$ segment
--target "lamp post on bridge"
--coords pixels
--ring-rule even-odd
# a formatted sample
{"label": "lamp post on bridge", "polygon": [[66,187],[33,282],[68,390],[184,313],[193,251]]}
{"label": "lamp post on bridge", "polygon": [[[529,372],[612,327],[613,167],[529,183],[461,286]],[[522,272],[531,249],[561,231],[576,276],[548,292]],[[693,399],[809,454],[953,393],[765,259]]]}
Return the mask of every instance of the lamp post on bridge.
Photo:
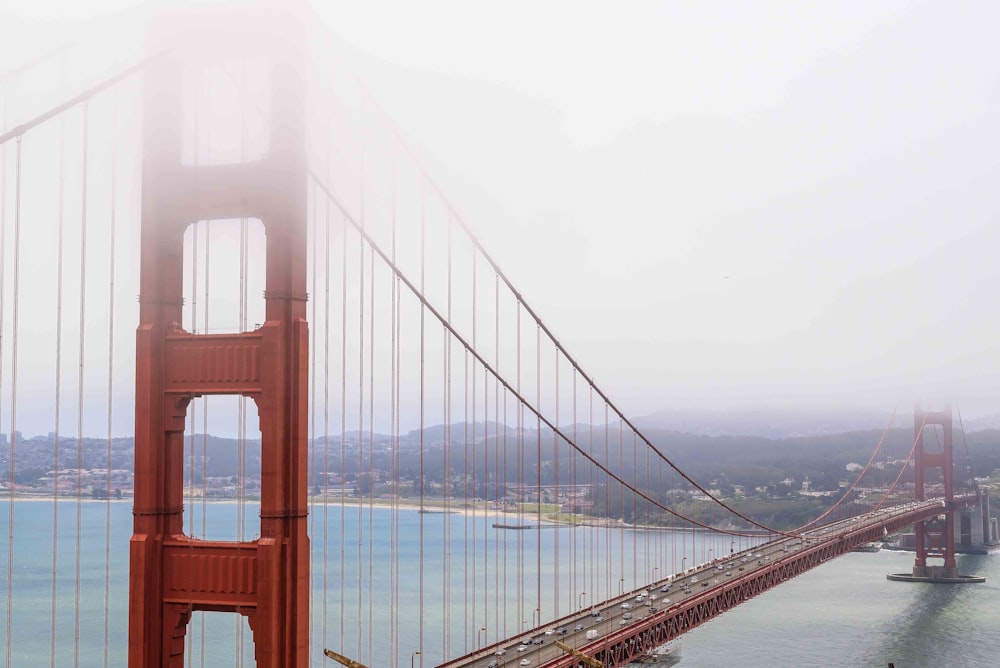
{"label": "lamp post on bridge", "polygon": [[654,567],[652,571],[652,582],[657,582],[657,572],[659,569],[659,567]]}
{"label": "lamp post on bridge", "polygon": [[713,548],[708,548],[709,563],[713,563]]}
{"label": "lamp post on bridge", "polygon": [[586,595],[586,591],[579,593],[578,600],[578,609],[582,610],[584,606],[584,605],[583,601]]}
{"label": "lamp post on bridge", "polygon": [[533,628],[537,628],[540,624],[540,608],[536,607],[533,611],[533,615],[532,620]]}
{"label": "lamp post on bridge", "polygon": [[479,627],[477,634],[477,648],[484,646],[483,637],[483,633],[487,631],[486,627]]}
{"label": "lamp post on bridge", "polygon": [[687,557],[685,555],[682,559],[682,573],[685,572],[686,572],[686,561]]}
{"label": "lamp post on bridge", "polygon": [[624,578],[620,578],[619,583],[619,595],[623,595],[624,591]]}

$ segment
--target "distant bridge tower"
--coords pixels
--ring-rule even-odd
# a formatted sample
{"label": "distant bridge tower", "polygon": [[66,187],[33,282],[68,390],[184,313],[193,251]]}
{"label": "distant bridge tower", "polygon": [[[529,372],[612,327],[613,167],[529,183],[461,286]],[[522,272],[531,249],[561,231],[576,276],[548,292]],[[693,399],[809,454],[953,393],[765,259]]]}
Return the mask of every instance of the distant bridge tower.
{"label": "distant bridge tower", "polygon": [[[916,556],[912,572],[914,577],[940,579],[960,578],[955,560],[954,537],[955,514],[953,509],[954,493],[953,466],[952,416],[950,407],[946,407],[942,412],[926,412],[918,408],[914,413],[914,428],[917,442],[915,456],[915,498],[919,501],[925,500],[925,485],[928,471],[937,468],[942,472],[946,510],[943,515],[917,523],[915,527]],[[927,451],[924,428],[931,425],[942,425],[943,443],[940,451]],[[928,558],[943,559],[943,565],[928,566]]]}
{"label": "distant bridge tower", "polygon": [[[233,612],[247,617],[253,633],[257,665],[263,668],[307,666],[309,642],[309,542],[307,534],[307,402],[308,332],[306,318],[306,178],[303,86],[288,39],[261,44],[261,32],[234,34],[231,15],[224,18],[225,33],[188,34],[182,46],[155,61],[145,79],[140,298],[140,320],[137,333],[134,532],[130,543],[129,668],[183,667],[186,626],[193,611]],[[243,395],[256,402],[262,438],[260,538],[244,542],[198,540],[183,534],[183,436],[187,407],[193,398],[205,395]],[[182,164],[182,85],[185,76],[199,75],[202,62],[191,56],[196,44],[228,39],[225,51],[230,57],[237,49],[275,57],[270,96],[270,147],[261,159],[243,163],[203,166]],[[184,230],[195,221],[243,218],[259,218],[266,231],[266,313],[263,325],[249,333],[194,335],[181,329],[183,242]],[[279,13],[263,18],[269,27],[284,20]]]}

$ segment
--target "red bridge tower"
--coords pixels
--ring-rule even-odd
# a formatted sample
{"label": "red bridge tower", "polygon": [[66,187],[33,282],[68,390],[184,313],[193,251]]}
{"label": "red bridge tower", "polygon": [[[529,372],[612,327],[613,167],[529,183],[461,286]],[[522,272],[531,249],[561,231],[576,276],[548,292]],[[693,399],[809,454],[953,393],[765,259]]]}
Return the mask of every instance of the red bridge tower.
{"label": "red bridge tower", "polygon": [[[282,51],[289,41],[262,47],[277,55],[271,80],[270,149],[259,161],[198,167],[182,164],[182,83],[185,76],[197,75],[200,66],[187,56],[189,42],[151,65],[145,83],[142,207],[140,320],[137,333],[134,532],[130,543],[129,668],[183,667],[185,629],[193,611],[233,612],[247,617],[253,633],[257,665],[263,668],[307,666],[309,642],[309,541],[307,533],[307,407],[308,331],[306,319],[306,178],[303,87],[294,58]],[[183,534],[183,435],[187,405],[201,395],[241,395],[254,399],[262,433],[262,479],[259,539],[245,542],[199,540]],[[197,335],[181,329],[183,241],[184,229],[195,221],[241,218],[261,219],[266,232],[266,321],[255,331],[237,334]],[[245,37],[256,40],[254,54],[262,53],[259,34]]]}
{"label": "red bridge tower", "polygon": [[[914,577],[940,579],[960,578],[955,560],[954,537],[954,513],[952,417],[951,408],[947,408],[940,412],[927,412],[917,409],[914,413],[914,427],[917,441],[914,472],[915,478],[915,498],[919,501],[925,500],[925,484],[928,471],[936,468],[941,470],[944,488],[946,511],[940,516],[915,524],[915,545],[916,555],[912,573]],[[925,446],[924,426],[941,425],[943,432],[943,444],[940,451],[928,452]],[[943,566],[927,566],[928,557],[943,559]]]}

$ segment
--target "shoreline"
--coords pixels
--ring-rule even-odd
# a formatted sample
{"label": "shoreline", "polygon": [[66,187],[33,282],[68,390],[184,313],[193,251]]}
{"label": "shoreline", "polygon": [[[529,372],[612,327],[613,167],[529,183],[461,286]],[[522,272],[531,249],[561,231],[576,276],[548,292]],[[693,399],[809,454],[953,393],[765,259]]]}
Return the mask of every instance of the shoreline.
{"label": "shoreline", "polygon": [[[344,506],[353,508],[362,507],[417,511],[424,510],[433,515],[455,515],[476,517],[494,515],[498,517],[511,517],[519,515],[516,511],[507,511],[485,507],[485,501],[478,504],[463,501],[448,503],[438,500],[421,502],[410,499],[393,501],[385,499],[329,498],[325,499],[321,496],[310,496],[307,501],[310,508],[321,506],[330,507]],[[101,499],[88,496],[70,496],[46,494],[32,494],[16,493],[12,495],[4,489],[0,494],[0,501],[19,503],[49,503],[56,505],[86,503],[132,504],[133,497]],[[185,506],[196,505],[235,505],[239,503],[237,499],[221,498],[185,497],[184,502]],[[545,517],[539,519],[536,513],[523,512],[519,514],[527,521],[549,524],[573,525],[569,522],[562,522]],[[260,498],[246,498],[243,503],[260,504]]]}
{"label": "shoreline", "polygon": [[[488,502],[455,501],[447,504],[442,499],[426,500],[422,506],[418,500],[408,499],[395,501],[387,499],[329,498],[325,499],[321,496],[309,496],[307,502],[311,509],[317,507],[365,507],[392,510],[416,511],[425,510],[428,515],[457,515],[461,517],[484,518],[492,515],[500,521],[520,517],[522,522],[532,524],[528,529],[535,529],[537,525],[555,527],[613,528],[636,531],[668,531],[688,533],[710,532],[710,530],[693,527],[653,526],[623,523],[614,519],[576,515],[564,515],[559,513],[560,517],[528,511],[519,512],[486,507]],[[120,498],[100,499],[91,497],[59,496],[48,494],[30,494],[18,493],[13,495],[13,503],[50,503],[54,505],[85,503],[131,504],[134,499],[131,495]],[[185,506],[197,504],[214,505],[236,505],[240,501],[230,498],[185,497],[184,502]],[[6,489],[0,492],[0,501],[11,501],[11,496]],[[259,504],[260,498],[246,498],[244,503]],[[497,526],[497,530],[506,530]]]}

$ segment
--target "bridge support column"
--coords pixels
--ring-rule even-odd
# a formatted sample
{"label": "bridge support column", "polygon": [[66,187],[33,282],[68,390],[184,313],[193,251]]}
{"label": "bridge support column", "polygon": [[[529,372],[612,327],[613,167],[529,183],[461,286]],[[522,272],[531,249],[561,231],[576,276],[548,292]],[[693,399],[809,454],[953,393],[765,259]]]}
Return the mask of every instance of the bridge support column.
{"label": "bridge support column", "polygon": [[[268,153],[254,162],[201,166],[182,163],[184,77],[200,74],[207,58],[188,41],[151,65],[145,81],[140,297],[140,321],[137,333],[134,533],[130,543],[129,668],[180,668],[184,665],[184,638],[192,611],[232,612],[250,618],[257,666],[264,668],[295,668],[309,665],[309,542],[307,534],[307,416],[308,332],[306,318],[306,233],[307,177],[304,140],[304,92],[297,61],[280,39],[274,45],[259,44],[259,33],[248,33],[236,45],[275,57],[271,75],[270,142]],[[183,534],[183,434],[187,408],[193,397],[212,395],[244,395],[256,403],[262,437],[260,539],[241,542],[199,540]],[[186,228],[198,220],[258,218],[266,230],[265,322],[254,331],[231,334],[193,334],[182,330],[183,237]],[[213,40],[216,36],[207,31],[200,39]],[[233,43],[221,51],[232,57]]]}
{"label": "bridge support column", "polygon": [[[941,481],[932,483],[943,485],[944,499],[941,514],[915,524],[915,558],[911,574],[890,574],[888,579],[928,582],[958,583],[967,582],[984,582],[985,578],[960,575],[955,561],[955,520],[952,417],[950,406],[939,412],[924,411],[918,407],[914,412],[915,455],[914,476],[916,501],[926,501],[929,474],[939,469]],[[928,451],[924,428],[934,425],[941,425],[943,436],[940,449]],[[927,559],[941,559],[942,564],[929,564]]]}
{"label": "bridge support column", "polygon": [[1000,528],[996,517],[991,517],[989,498],[988,494],[980,494],[978,505],[967,507],[956,514],[954,541],[956,553],[977,554],[986,554],[989,547],[995,546],[1000,543]]}

